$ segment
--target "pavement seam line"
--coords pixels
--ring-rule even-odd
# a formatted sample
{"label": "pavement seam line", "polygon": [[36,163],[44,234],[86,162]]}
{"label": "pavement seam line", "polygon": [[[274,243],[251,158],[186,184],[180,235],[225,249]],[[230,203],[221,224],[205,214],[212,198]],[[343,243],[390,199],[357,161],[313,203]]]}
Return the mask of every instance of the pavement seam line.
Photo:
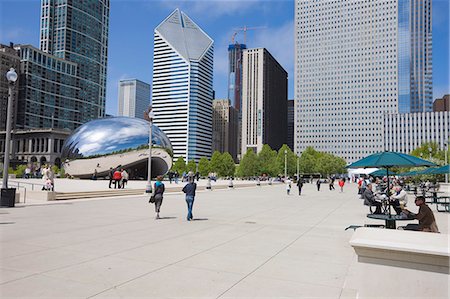
{"label": "pavement seam line", "polygon": [[281,249],[252,271],[243,277],[218,296],[215,298],[218,299],[220,298],[233,288],[244,280],[262,267],[282,252],[288,248],[302,237],[307,233],[324,221],[333,213],[343,205],[346,203],[342,203],[331,211],[326,215],[318,222],[307,230],[299,235],[298,237]]}

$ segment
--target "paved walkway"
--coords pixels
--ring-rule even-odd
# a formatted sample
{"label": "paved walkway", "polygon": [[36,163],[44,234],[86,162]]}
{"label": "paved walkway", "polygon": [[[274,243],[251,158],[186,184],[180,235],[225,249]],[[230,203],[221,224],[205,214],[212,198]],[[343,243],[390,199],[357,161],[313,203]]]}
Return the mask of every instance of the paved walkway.
{"label": "paved walkway", "polygon": [[[317,193],[315,185],[305,184],[304,195],[299,197],[296,192],[288,196],[280,185],[229,190],[204,191],[198,193],[194,208],[194,221],[186,222],[186,205],[181,194],[166,194],[161,213],[163,219],[155,221],[153,207],[145,196],[66,202],[48,205],[38,205],[0,209],[1,256],[0,279],[0,298],[52,297],[57,298],[77,297],[82,298],[277,298],[285,297],[296,298],[308,297],[323,298],[357,298],[358,292],[350,282],[355,275],[356,255],[348,243],[353,231],[343,229],[351,224],[378,223],[365,217],[367,209],[357,197],[355,184],[346,185],[346,192],[324,190]],[[436,213],[438,224],[442,232],[448,233],[449,214]],[[398,279],[389,276],[388,267],[385,279]],[[411,282],[401,282],[406,287]],[[417,281],[423,275],[418,272]]]}

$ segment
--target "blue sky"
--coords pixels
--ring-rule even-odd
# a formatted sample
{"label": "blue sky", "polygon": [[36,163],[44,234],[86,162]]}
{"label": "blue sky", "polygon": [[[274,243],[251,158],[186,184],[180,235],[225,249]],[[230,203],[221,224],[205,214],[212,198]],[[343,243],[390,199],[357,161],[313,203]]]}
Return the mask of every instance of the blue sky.
{"label": "blue sky", "polygon": [[[247,47],[266,47],[289,73],[289,98],[293,99],[294,61],[294,0],[262,1],[254,0],[222,1],[218,0],[200,1],[177,1],[111,0],[109,39],[108,72],[106,112],[113,115],[117,115],[118,80],[126,78],[136,78],[151,84],[152,72],[153,36],[154,28],[177,7],[190,16],[215,42],[214,65],[214,87],[217,99],[227,97],[227,48],[235,28],[246,26],[266,28],[247,32]],[[0,0],[0,43],[7,44],[11,41],[15,43],[29,44],[39,47],[39,34],[40,0]],[[434,99],[450,92],[449,75],[449,0],[433,0],[433,79]],[[243,42],[243,35],[240,31],[236,38],[239,42]]]}

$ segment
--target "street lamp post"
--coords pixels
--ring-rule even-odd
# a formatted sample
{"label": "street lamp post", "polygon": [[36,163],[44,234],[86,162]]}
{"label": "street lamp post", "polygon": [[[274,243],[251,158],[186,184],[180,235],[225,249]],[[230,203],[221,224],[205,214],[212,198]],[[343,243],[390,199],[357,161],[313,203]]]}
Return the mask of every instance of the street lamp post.
{"label": "street lamp post", "polygon": [[148,121],[149,121],[149,147],[148,168],[148,178],[146,186],[146,193],[152,193],[151,173],[151,169],[152,149],[152,127],[153,123],[154,113],[152,110],[151,105],[144,114],[144,118]]}
{"label": "street lamp post", "polygon": [[4,162],[2,188],[7,190],[8,186],[8,171],[10,150],[11,132],[11,128],[12,124],[11,124],[13,101],[13,91],[15,83],[18,77],[17,73],[15,71],[12,67],[6,74],[7,79],[9,84],[8,87],[9,93],[7,107],[6,115],[7,113],[6,128],[5,146],[4,153]]}
{"label": "street lamp post", "polygon": [[287,178],[287,150],[284,151],[285,157],[285,171],[284,176],[286,180]]}
{"label": "street lamp post", "polygon": [[[448,156],[447,158],[448,152],[448,141],[449,140],[445,141],[444,148],[444,153],[445,165],[449,164],[448,163]],[[448,173],[446,173],[445,176],[445,183],[448,184]]]}
{"label": "street lamp post", "polygon": [[299,156],[297,156],[297,180],[299,180]]}
{"label": "street lamp post", "polygon": [[429,160],[433,159],[432,158],[432,148],[431,145],[428,149],[429,153]]}

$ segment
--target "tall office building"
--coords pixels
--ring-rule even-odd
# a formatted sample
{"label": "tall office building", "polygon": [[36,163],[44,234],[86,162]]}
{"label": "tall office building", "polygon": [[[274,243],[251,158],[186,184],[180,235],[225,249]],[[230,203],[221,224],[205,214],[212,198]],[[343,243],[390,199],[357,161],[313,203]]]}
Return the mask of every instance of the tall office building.
{"label": "tall office building", "polygon": [[213,127],[213,151],[226,152],[230,153],[230,154],[235,161],[237,161],[237,152],[238,130],[238,111],[231,104],[230,100],[226,99],[217,99],[213,101],[213,115],[212,119]]}
{"label": "tall office building", "polygon": [[152,100],[152,104],[155,114],[154,122],[169,138],[172,144],[175,158],[181,156],[188,160],[198,160],[202,157],[210,157],[212,144],[212,111],[213,89],[213,40],[183,12],[176,8],[154,31],[154,54]]}
{"label": "tall office building", "polygon": [[130,117],[143,118],[144,113],[150,104],[151,90],[150,85],[146,83],[136,79],[125,79],[119,81],[119,88],[118,111],[118,116],[126,116]]}
{"label": "tall office building", "polygon": [[77,73],[79,88],[78,101],[71,104],[70,108],[79,113],[81,122],[84,123],[92,119],[103,117],[105,112],[107,56],[110,0],[73,1],[69,0],[41,0],[40,49],[45,52],[68,61],[78,63]]}
{"label": "tall office building", "polygon": [[245,154],[249,148],[258,153],[264,144],[268,144],[272,149],[278,150],[287,140],[287,73],[283,68],[265,48],[245,49],[243,55],[242,114],[242,138],[241,153]]}
{"label": "tall office building", "polygon": [[239,112],[241,111],[242,93],[242,60],[243,50],[247,48],[245,44],[234,43],[229,45],[228,50],[229,59],[228,60],[229,64],[228,69],[228,99],[230,99],[232,106]]}
{"label": "tall office building", "polygon": [[[20,71],[20,58],[18,52],[14,49],[12,44],[8,46],[6,45],[0,44],[0,108],[0,131],[6,129],[7,110],[7,106],[9,94],[9,83],[7,79],[5,74],[13,67],[18,74]],[[19,85],[17,82],[14,86],[13,99],[13,108],[11,113],[13,126],[16,122],[17,108],[17,104]]]}
{"label": "tall office building", "polygon": [[289,100],[287,103],[287,143],[286,143],[291,150],[294,150],[294,104],[294,100]]}
{"label": "tall office building", "polygon": [[297,0],[295,4],[296,21],[295,34],[296,61],[295,66],[295,151],[300,154],[307,146],[312,146],[318,150],[335,154],[351,162],[375,152],[384,151],[383,134],[383,114],[388,113],[397,113],[430,111],[432,106],[431,89],[432,84],[431,49],[431,0],[410,0],[380,1],[376,0],[356,1],[337,0],[331,1]]}

